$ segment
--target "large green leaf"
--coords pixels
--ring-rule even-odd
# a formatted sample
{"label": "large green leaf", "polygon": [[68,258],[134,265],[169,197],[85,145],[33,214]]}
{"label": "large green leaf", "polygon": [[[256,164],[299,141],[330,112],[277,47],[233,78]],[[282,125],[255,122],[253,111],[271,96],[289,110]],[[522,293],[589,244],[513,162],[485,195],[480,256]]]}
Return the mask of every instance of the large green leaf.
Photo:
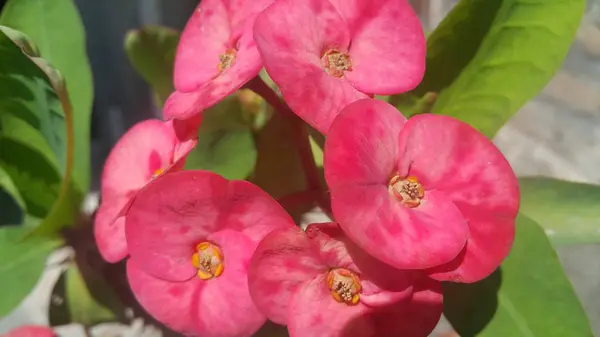
{"label": "large green leaf", "polygon": [[172,81],[173,75],[173,68],[176,48],[179,40],[179,32],[167,27],[157,26],[148,26],[137,30],[133,30],[128,33],[125,40],[125,50],[132,64],[138,72],[152,87],[158,96],[162,104],[168,97],[174,89]]}
{"label": "large green leaf", "polygon": [[26,228],[22,227],[0,227],[0,280],[2,280],[2,297],[0,300],[0,317],[5,315],[18,305],[22,300],[31,290],[37,282],[43,270],[47,258],[49,254],[60,242],[55,240],[39,237],[33,237],[26,240],[21,240],[22,234]]}
{"label": "large green leaf", "polygon": [[91,71],[86,53],[85,31],[78,12],[73,0],[53,0],[49,1],[29,0],[8,0],[0,16],[0,24],[8,26],[27,34],[39,48],[42,57],[46,60],[64,76],[73,108],[73,127],[75,139],[73,181],[82,196],[87,192],[90,182],[90,126],[93,95],[93,87]]}
{"label": "large green leaf", "polygon": [[[584,10],[585,0],[462,0],[431,35],[428,42],[427,73],[423,82],[414,92],[418,97],[430,91],[440,92],[431,112],[452,116],[469,123],[489,137],[493,136],[523,104],[533,97],[545,86],[562,63],[575,34]],[[393,103],[400,98],[392,98]]]}
{"label": "large green leaf", "polygon": [[521,212],[536,221],[542,226],[553,243],[558,244],[594,243],[600,243],[600,186],[539,177],[519,178],[521,193]]}
{"label": "large green leaf", "polygon": [[[65,118],[60,102],[44,72],[0,29],[0,117],[8,116],[0,124],[0,134],[12,133],[12,137],[30,143],[37,147],[44,147],[43,150],[48,152],[48,156],[55,160],[63,174],[65,170],[66,154],[66,125]],[[14,125],[6,125],[10,116],[20,119],[39,132],[43,137],[36,136],[36,140],[30,139],[30,134],[21,134],[20,130],[14,130]],[[39,143],[37,139],[43,139]]]}
{"label": "large green leaf", "polygon": [[198,144],[187,157],[185,169],[196,169],[209,170],[221,175],[228,179],[246,179],[253,170],[257,159],[257,152],[254,142],[250,122],[245,120],[244,112],[238,97],[234,94],[212,108],[203,113],[203,119],[198,134]]}
{"label": "large green leaf", "polygon": [[587,317],[570,283],[565,275],[556,254],[545,235],[543,229],[534,221],[521,214],[517,219],[516,238],[512,251],[499,270],[483,281],[472,284],[444,284],[444,313],[460,336],[465,337],[475,336],[484,337],[514,336],[535,337],[564,337],[568,336],[593,337]]}

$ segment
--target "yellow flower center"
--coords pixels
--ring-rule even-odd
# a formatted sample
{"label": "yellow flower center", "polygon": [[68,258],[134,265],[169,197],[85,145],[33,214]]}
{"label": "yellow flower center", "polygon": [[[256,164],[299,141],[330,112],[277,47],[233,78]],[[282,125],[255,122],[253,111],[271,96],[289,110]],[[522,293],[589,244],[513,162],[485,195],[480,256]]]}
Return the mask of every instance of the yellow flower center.
{"label": "yellow flower center", "polygon": [[329,271],[327,278],[327,284],[332,296],[337,302],[349,305],[357,305],[360,301],[360,293],[362,289],[358,276],[353,272],[344,268],[336,268]]}
{"label": "yellow flower center", "polygon": [[410,208],[413,208],[419,206],[424,195],[424,189],[421,183],[416,178],[411,176],[405,178],[395,175],[390,181],[388,189],[389,193],[395,197],[404,205]]}
{"label": "yellow flower center", "polygon": [[217,246],[208,242],[202,242],[196,246],[196,251],[192,256],[192,263],[197,270],[197,276],[203,280],[207,280],[218,277],[223,273],[224,267],[224,258],[221,249]]}
{"label": "yellow flower center", "polygon": [[218,68],[219,72],[222,72],[230,68],[234,62],[236,58],[237,50],[232,48],[232,49],[227,50],[223,55],[222,53],[219,57],[219,61]]}
{"label": "yellow flower center", "polygon": [[341,52],[335,49],[331,49],[324,54],[323,59],[323,65],[330,75],[340,78],[344,76],[344,71],[352,71],[352,65],[351,60],[349,55]]}

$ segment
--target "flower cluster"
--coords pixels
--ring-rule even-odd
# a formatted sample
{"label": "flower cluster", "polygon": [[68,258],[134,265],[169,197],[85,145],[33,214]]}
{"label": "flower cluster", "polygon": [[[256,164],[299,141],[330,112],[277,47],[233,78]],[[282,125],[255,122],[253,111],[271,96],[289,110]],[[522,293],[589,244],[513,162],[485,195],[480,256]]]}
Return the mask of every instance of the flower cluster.
{"label": "flower cluster", "polygon": [[[250,337],[268,320],[286,326],[291,337],[427,336],[437,324],[443,308],[440,281],[473,283],[491,274],[509,253],[514,237],[514,226],[519,204],[518,184],[511,168],[496,146],[464,122],[440,115],[422,114],[406,119],[394,106],[372,97],[403,93],[416,87],[424,75],[426,42],[418,19],[406,0],[202,0],[184,30],[176,55],[174,79],[176,89],[164,106],[165,121],[143,121],[128,131],[110,153],[102,178],[102,203],[95,222],[96,239],[103,257],[113,263],[127,258],[127,277],[137,300],[151,315],[172,329],[186,335],[213,337]],[[280,90],[286,105],[279,101],[270,103],[288,109],[325,136],[324,171],[333,222],[308,225],[303,231],[273,197],[247,181],[228,181],[211,171],[181,170],[186,156],[197,141],[196,133],[205,110],[244,86],[262,93],[266,85],[257,90],[252,85],[263,66]]]}

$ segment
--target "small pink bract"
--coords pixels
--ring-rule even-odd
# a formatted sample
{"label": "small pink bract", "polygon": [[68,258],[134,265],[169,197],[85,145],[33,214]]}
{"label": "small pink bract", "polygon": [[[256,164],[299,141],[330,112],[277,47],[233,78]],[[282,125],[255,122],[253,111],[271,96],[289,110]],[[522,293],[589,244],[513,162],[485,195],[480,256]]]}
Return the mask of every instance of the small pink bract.
{"label": "small pink bract", "polygon": [[252,34],[252,27],[257,14],[270,4],[274,0],[202,0],[194,12],[183,31],[177,50],[174,72],[174,83],[176,91],[168,98],[163,111],[165,119],[186,119],[214,105],[243,86],[247,82],[258,74],[263,65]]}
{"label": "small pink bract", "polygon": [[184,166],[185,157],[197,142],[197,131],[200,121],[200,117],[188,120],[164,122],[157,120],[146,120],[138,123],[126,132],[113,148],[106,161],[101,180],[101,195],[102,201],[96,215],[94,230],[96,241],[100,252],[104,259],[110,262],[116,262],[127,256],[128,252],[124,231],[124,220],[128,206],[137,193],[141,189],[149,182],[166,172],[180,169]]}
{"label": "small pink bract", "polygon": [[272,321],[288,326],[290,337],[363,337],[367,336],[388,337],[418,337],[427,336],[437,324],[442,312],[442,296],[439,282],[426,278],[421,273],[398,270],[370,256],[348,239],[336,223],[310,224],[305,232],[298,228],[290,228],[273,231],[259,245],[250,264],[249,283],[251,295],[258,308]]}
{"label": "small pink bract", "polygon": [[514,237],[515,221],[519,204],[519,193],[517,180],[508,162],[492,142],[467,124],[446,116],[428,114],[416,115],[407,120],[393,106],[381,101],[366,99],[348,105],[333,123],[324,149],[325,177],[330,190],[334,216],[346,233],[365,250],[383,261],[401,269],[429,269],[430,276],[436,279],[460,282],[474,282],[484,278],[493,272],[509,253]]}
{"label": "small pink bract", "polygon": [[375,94],[385,95],[402,93],[413,89],[421,82],[425,68],[426,42],[420,22],[407,0],[278,0],[257,17],[254,29],[254,36],[267,71],[279,88],[291,109],[309,124],[321,132],[326,134],[335,117],[345,105],[362,98],[371,97]]}
{"label": "small pink bract", "polygon": [[[184,334],[206,337],[249,337],[265,323],[265,317],[256,308],[250,297],[247,282],[248,263],[259,242],[274,229],[292,227],[295,223],[277,202],[255,185],[245,181],[229,181],[209,171],[182,171],[168,174],[150,183],[133,201],[126,220],[126,234],[130,255],[128,263],[128,276],[131,287],[138,300],[150,314],[174,330]],[[209,272],[210,277],[202,277]]]}
{"label": "small pink bract", "polygon": [[30,326],[24,326],[16,328],[11,330],[5,334],[1,335],[1,337],[55,337],[56,335],[52,329],[48,327],[44,326],[28,325]]}

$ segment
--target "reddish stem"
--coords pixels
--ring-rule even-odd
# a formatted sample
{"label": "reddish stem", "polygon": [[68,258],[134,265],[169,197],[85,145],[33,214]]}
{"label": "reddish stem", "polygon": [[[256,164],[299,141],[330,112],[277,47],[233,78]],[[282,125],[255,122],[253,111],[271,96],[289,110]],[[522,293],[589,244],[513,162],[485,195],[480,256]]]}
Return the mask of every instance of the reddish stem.
{"label": "reddish stem", "polygon": [[308,191],[318,191],[319,196],[318,199],[319,204],[323,203],[321,181],[318,170],[315,163],[309,139],[308,130],[304,122],[296,115],[292,111],[284,101],[279,97],[275,91],[264,82],[261,78],[257,76],[249,82],[245,86],[253,91],[267,101],[279,113],[284,117],[288,118],[292,126],[293,132],[292,139],[298,151],[305,176]]}

